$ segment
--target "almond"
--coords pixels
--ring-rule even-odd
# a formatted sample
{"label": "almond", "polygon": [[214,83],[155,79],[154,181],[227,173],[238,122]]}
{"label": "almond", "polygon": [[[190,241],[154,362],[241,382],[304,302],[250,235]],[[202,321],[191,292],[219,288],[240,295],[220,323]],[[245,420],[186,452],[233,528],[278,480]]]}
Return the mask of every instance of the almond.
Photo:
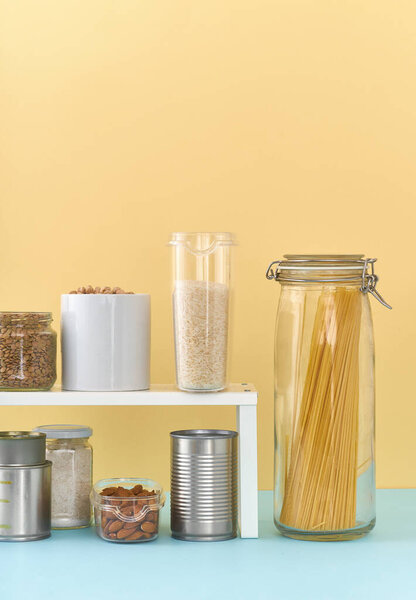
{"label": "almond", "polygon": [[133,529],[137,527],[138,525],[139,524],[135,521],[131,521],[133,522],[125,522],[124,524],[124,528],[127,529]]}
{"label": "almond", "polygon": [[154,523],[147,521],[146,521],[141,524],[141,528],[143,532],[148,533],[154,533],[156,530],[156,526]]}
{"label": "almond", "polygon": [[129,536],[133,534],[132,533],[131,529],[127,529],[123,528],[117,532],[117,538],[120,539],[124,539]]}
{"label": "almond", "polygon": [[134,512],[136,513],[141,511],[144,506],[146,506],[147,502],[145,500],[141,499],[137,499],[134,503]]}
{"label": "almond", "polygon": [[128,516],[132,516],[134,512],[134,508],[131,506],[126,506],[128,507],[121,508],[120,511],[123,515]]}
{"label": "almond", "polygon": [[114,521],[110,519],[109,519],[105,527],[104,528],[104,533],[107,534],[109,533],[109,528]]}
{"label": "almond", "polygon": [[117,532],[122,529],[124,524],[123,521],[116,520],[112,522],[108,529],[108,532],[113,533],[113,532]]}
{"label": "almond", "polygon": [[105,496],[109,496],[113,495],[116,491],[117,488],[115,487],[106,487],[108,488],[104,488],[100,493],[100,495]]}
{"label": "almond", "polygon": [[126,541],[139,539],[144,538],[146,534],[142,533],[139,529],[138,531],[136,531],[132,534],[125,538]]}
{"label": "almond", "polygon": [[131,491],[125,488],[121,487],[117,487],[116,491],[114,495],[118,497],[128,497],[132,496],[132,495]]}

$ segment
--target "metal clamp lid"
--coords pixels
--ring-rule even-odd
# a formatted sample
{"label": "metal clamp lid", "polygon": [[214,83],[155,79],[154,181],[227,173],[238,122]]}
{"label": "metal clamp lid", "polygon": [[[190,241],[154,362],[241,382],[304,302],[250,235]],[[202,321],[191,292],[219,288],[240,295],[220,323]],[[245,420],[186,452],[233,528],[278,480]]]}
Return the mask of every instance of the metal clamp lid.
{"label": "metal clamp lid", "polygon": [[[374,271],[374,263],[378,260],[374,258],[363,259],[361,255],[315,256],[285,255],[286,261],[273,261],[269,266],[266,272],[266,279],[278,281],[280,279],[288,282],[297,283],[306,283],[310,282],[323,283],[348,282],[357,282],[361,281],[360,291],[365,294],[369,293],[375,297],[382,305],[389,309],[393,309],[383,298],[380,293],[375,289],[379,278]],[[287,276],[281,277],[284,271],[297,271],[343,271],[360,270],[360,275],[359,273],[349,276],[343,276],[327,278],[311,278]],[[371,267],[370,273],[367,272],[368,267]]]}

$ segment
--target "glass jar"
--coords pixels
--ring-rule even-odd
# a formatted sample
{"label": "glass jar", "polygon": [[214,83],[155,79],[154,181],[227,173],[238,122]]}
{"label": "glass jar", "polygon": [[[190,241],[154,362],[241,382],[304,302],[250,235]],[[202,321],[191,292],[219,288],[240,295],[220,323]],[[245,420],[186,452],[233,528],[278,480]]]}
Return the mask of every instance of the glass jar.
{"label": "glass jar", "polygon": [[27,391],[48,390],[52,387],[56,380],[56,332],[51,328],[52,312],[0,312],[0,390],[23,390]]}
{"label": "glass jar", "polygon": [[278,280],[282,285],[276,325],[275,350],[275,461],[274,520],[279,531],[288,537],[312,540],[340,540],[361,537],[375,526],[374,409],[374,349],[371,311],[367,291],[387,306],[375,289],[377,280],[373,266],[376,259],[363,259],[362,255],[285,255],[286,260],[271,264],[267,273],[267,278]]}
{"label": "glass jar", "polygon": [[230,260],[231,247],[235,244],[232,233],[173,233],[170,244],[173,248],[173,270],[174,274],[173,307],[177,386],[182,390],[194,392],[220,391],[227,386],[227,353],[229,334],[230,278],[231,265]]}
{"label": "glass jar", "polygon": [[92,484],[92,462],[93,452],[89,440],[92,433],[92,428],[76,425],[48,425],[37,427],[34,431],[46,433],[46,458],[52,462],[52,499],[51,524],[53,529],[72,529],[88,527],[91,521],[90,495]]}

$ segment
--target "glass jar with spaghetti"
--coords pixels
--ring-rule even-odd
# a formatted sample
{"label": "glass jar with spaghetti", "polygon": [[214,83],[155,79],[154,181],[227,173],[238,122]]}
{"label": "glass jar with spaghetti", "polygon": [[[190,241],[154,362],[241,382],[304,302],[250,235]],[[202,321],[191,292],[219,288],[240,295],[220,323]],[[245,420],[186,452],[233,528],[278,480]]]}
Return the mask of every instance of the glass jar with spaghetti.
{"label": "glass jar with spaghetti", "polygon": [[276,526],[282,534],[296,539],[319,540],[338,540],[359,538],[375,526],[374,406],[374,353],[372,319],[368,293],[390,309],[376,290],[377,277],[374,273],[374,259],[364,259],[362,255],[285,255],[285,260],[273,262],[268,269],[266,278],[278,280],[282,285],[276,325],[275,348],[275,459],[274,516]]}

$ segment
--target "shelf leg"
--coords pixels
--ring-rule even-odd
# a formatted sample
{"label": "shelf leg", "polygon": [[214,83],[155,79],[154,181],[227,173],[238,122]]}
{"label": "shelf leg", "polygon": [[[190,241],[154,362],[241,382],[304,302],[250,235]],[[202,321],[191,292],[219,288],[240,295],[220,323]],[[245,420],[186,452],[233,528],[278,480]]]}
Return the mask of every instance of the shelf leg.
{"label": "shelf leg", "polygon": [[240,530],[241,538],[258,538],[258,517],[257,464],[257,405],[242,405],[237,407],[237,427],[239,435],[239,508]]}

